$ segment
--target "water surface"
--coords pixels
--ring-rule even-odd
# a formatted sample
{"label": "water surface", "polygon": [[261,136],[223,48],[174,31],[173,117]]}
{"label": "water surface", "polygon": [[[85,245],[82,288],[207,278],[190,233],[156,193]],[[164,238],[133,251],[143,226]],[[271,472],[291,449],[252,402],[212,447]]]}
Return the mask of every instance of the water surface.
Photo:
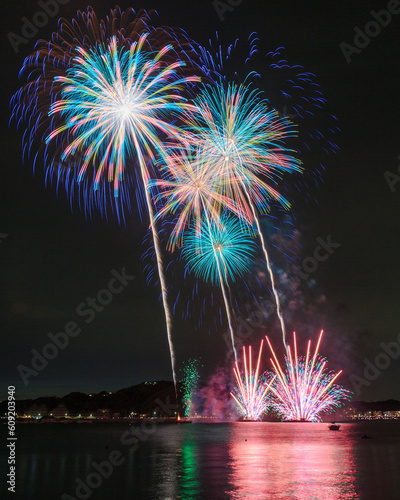
{"label": "water surface", "polygon": [[[17,425],[17,494],[9,497],[30,500],[50,500],[65,498],[90,498],[94,500],[147,500],[204,499],[343,500],[357,499],[376,500],[400,500],[400,421],[360,422],[342,424],[339,432],[329,431],[326,424],[298,423],[268,423],[192,424],[181,425],[169,424],[140,425],[110,424],[76,425],[49,424]],[[105,466],[105,479],[92,466],[110,460],[110,455],[118,458],[118,465]],[[1,470],[5,470],[5,451],[2,447]],[[1,436],[5,443],[5,425]],[[5,491],[3,479],[1,491]]]}

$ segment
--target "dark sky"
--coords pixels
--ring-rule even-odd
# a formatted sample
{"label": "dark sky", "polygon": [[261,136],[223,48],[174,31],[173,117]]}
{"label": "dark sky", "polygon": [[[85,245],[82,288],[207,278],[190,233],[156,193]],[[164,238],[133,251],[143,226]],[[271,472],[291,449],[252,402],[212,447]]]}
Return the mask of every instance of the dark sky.
{"label": "dark sky", "polygon": [[[386,27],[348,63],[340,47],[342,41],[354,45],[355,26],[363,29],[372,19],[371,11],[387,9],[387,2],[369,1],[302,2],[245,0],[220,19],[211,1],[164,1],[120,3],[120,7],[157,8],[161,23],[183,28],[195,39],[204,43],[218,30],[224,39],[244,38],[256,30],[266,51],[284,46],[286,57],[316,75],[332,112],[339,118],[341,133],[336,139],[341,151],[326,161],[323,181],[314,192],[318,205],[298,197],[293,207],[293,216],[304,231],[302,243],[305,249],[315,249],[316,238],[331,235],[333,241],[342,244],[328,260],[320,264],[313,277],[331,305],[332,316],[327,323],[335,323],[335,314],[341,314],[342,334],[337,337],[327,330],[325,344],[337,364],[343,354],[346,386],[354,391],[349,380],[350,375],[364,376],[365,358],[372,362],[381,351],[380,342],[395,342],[400,333],[399,268],[400,181],[390,189],[384,172],[399,174],[400,47],[399,42],[400,14],[394,15]],[[125,226],[119,226],[113,216],[106,220],[96,216],[91,221],[78,211],[71,212],[67,196],[45,187],[41,168],[33,175],[31,161],[21,162],[21,133],[8,126],[10,97],[19,88],[18,73],[24,59],[34,48],[33,38],[15,53],[6,35],[10,32],[21,34],[23,16],[31,19],[39,8],[37,2],[7,3],[3,8],[1,104],[2,108],[2,132],[0,254],[1,334],[2,344],[0,366],[2,385],[0,397],[4,397],[6,386],[16,385],[18,398],[65,394],[72,391],[93,392],[123,388],[145,380],[171,379],[169,355],[158,288],[147,285],[141,258],[146,228],[133,213]],[[188,357],[200,355],[210,371],[226,356],[220,332],[209,331],[208,325],[194,333],[191,323],[175,317],[174,336],[179,367]],[[48,341],[48,334],[63,331],[67,322],[76,322],[82,330],[57,357],[25,386],[16,370],[18,365],[30,366],[33,349],[41,350]],[[115,271],[121,271],[136,277],[88,324],[77,312],[78,306],[107,286]],[[359,399],[400,399],[400,355],[367,386],[362,387]],[[90,3],[71,0],[60,8],[60,14],[69,19]],[[58,26],[54,17],[39,32],[37,38],[47,38]],[[105,14],[114,4],[102,0],[95,2],[99,15]]]}

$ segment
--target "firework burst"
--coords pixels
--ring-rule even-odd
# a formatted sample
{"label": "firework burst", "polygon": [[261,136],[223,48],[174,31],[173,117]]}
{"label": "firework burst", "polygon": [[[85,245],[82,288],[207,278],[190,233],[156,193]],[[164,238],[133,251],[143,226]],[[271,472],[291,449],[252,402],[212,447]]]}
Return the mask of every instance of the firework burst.
{"label": "firework burst", "polygon": [[288,345],[286,359],[286,372],[282,369],[270,342],[266,337],[273,356],[271,360],[276,376],[275,382],[271,385],[271,408],[277,412],[283,420],[310,421],[320,421],[320,412],[329,412],[340,406],[344,400],[349,400],[351,393],[342,387],[334,383],[342,371],[336,372],[326,370],[327,361],[318,354],[323,332],[321,330],[314,354],[311,356],[311,341],[308,342],[306,356],[298,356],[296,334],[293,334],[294,339],[293,343],[294,353]]}
{"label": "firework burst", "polygon": [[184,411],[184,417],[188,418],[191,416],[191,412],[193,401],[193,397],[195,393],[200,376],[199,375],[199,366],[200,362],[199,359],[189,359],[183,369],[183,376],[182,389],[183,391],[182,404]]}
{"label": "firework burst", "polygon": [[272,199],[289,208],[289,203],[274,187],[283,174],[300,169],[300,163],[285,146],[285,140],[296,133],[294,128],[286,118],[280,118],[274,110],[270,109],[267,102],[261,98],[261,92],[249,86],[230,84],[226,86],[218,85],[206,88],[194,99],[195,111],[189,110],[184,117],[188,130],[196,137],[196,141],[208,167],[219,181],[219,190],[229,198],[235,201],[250,221],[254,216],[249,206],[248,196],[261,212],[268,213]]}
{"label": "firework burst", "polygon": [[24,126],[23,145],[24,156],[34,155],[34,166],[42,154],[46,173],[46,181],[55,179],[57,187],[64,186],[72,202],[76,192],[86,212],[97,206],[105,214],[109,204],[119,217],[123,215],[125,206],[130,208],[132,190],[141,205],[144,201],[143,175],[148,179],[152,157],[163,152],[160,135],[177,136],[179,128],[171,124],[171,114],[189,105],[181,95],[196,78],[188,74],[187,55],[182,46],[189,45],[181,34],[167,27],[153,27],[152,22],[153,12],[113,9],[105,20],[99,20],[91,7],[85,12],[78,12],[77,18],[69,22],[62,20],[60,28],[49,41],[40,40],[34,53],[25,59],[20,75],[27,75],[27,83],[11,98],[12,116],[20,129]]}
{"label": "firework burst", "polygon": [[260,420],[267,410],[269,405],[269,401],[267,397],[268,393],[275,378],[268,375],[264,375],[260,373],[260,367],[263,345],[263,341],[261,341],[259,352],[255,368],[253,370],[252,361],[252,350],[250,345],[246,354],[246,347],[243,345],[243,372],[240,371],[238,362],[235,363],[234,373],[237,384],[236,390],[230,393],[237,404],[242,415],[245,420]]}
{"label": "firework burst", "polygon": [[159,133],[173,136],[179,134],[179,128],[168,123],[168,117],[181,108],[190,107],[178,93],[181,84],[191,79],[180,79],[175,71],[183,64],[179,62],[168,65],[163,64],[162,58],[171,48],[165,45],[158,53],[150,52],[145,48],[148,35],[144,34],[126,50],[118,45],[117,38],[113,37],[107,45],[88,51],[77,47],[78,54],[65,76],[56,77],[54,81],[62,83],[61,98],[53,103],[50,108],[50,115],[59,116],[65,122],[49,134],[46,140],[47,145],[65,131],[70,138],[62,154],[63,161],[76,151],[83,152],[83,164],[79,170],[77,179],[79,183],[91,165],[95,168],[94,189],[98,189],[102,176],[114,182],[114,197],[119,195],[119,183],[123,178],[126,165],[133,161],[138,160],[142,172],[142,180],[146,189],[149,178],[149,173],[144,158],[153,163],[156,157],[165,156],[165,151]]}
{"label": "firework burst", "polygon": [[237,277],[241,277],[250,270],[257,248],[251,228],[241,223],[236,217],[224,212],[219,219],[210,221],[206,215],[201,219],[199,232],[196,225],[184,234],[183,241],[182,256],[187,263],[189,270],[204,281],[220,286],[236,280]]}
{"label": "firework burst", "polygon": [[[178,113],[195,109],[182,97],[182,91],[199,78],[184,74],[185,61],[179,57],[180,44],[173,30],[149,26],[149,15],[142,10],[137,16],[131,8],[126,14],[114,9],[106,21],[99,21],[90,7],[87,14],[78,13],[78,19],[68,23],[62,23],[59,32],[54,34],[50,42],[41,42],[37,51],[25,60],[23,71],[29,70],[28,81],[13,98],[13,115],[19,124],[28,121],[23,142],[29,153],[35,141],[45,139],[44,159],[48,174],[67,184],[67,190],[83,183],[84,200],[94,200],[90,193],[100,193],[95,198],[101,207],[110,192],[115,201],[120,197],[120,183],[124,184],[122,203],[128,198],[124,182],[127,168],[132,169],[127,176],[140,182],[138,190],[143,192],[150,221],[164,308],[174,381],[176,390],[175,361],[171,335],[172,319],[168,304],[162,257],[148,184],[155,159],[166,156],[162,138],[180,136],[180,129],[172,123]],[[118,212],[121,202],[114,202]]]}

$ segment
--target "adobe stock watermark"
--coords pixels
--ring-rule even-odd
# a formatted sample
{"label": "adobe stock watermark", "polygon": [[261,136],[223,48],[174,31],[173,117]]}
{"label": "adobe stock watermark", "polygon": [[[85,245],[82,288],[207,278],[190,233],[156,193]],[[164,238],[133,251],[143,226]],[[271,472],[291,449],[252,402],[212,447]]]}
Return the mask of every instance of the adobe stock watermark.
{"label": "adobe stock watermark", "polygon": [[[64,350],[69,344],[71,338],[76,338],[83,330],[76,321],[68,321],[65,325],[63,330],[57,333],[48,333],[47,337],[51,340],[39,350],[35,349],[30,350],[33,355],[29,366],[18,364],[17,369],[26,387],[29,383],[29,378],[37,375],[47,367],[50,361],[54,360],[58,355],[60,351]],[[75,311],[77,316],[84,319],[84,323],[89,324],[95,319],[96,315],[104,310],[113,300],[114,296],[121,293],[135,277],[127,274],[125,267],[119,272],[114,269],[111,271],[112,277],[109,281],[106,287],[98,291],[95,297],[88,296],[84,301],[78,304]]]}
{"label": "adobe stock watermark", "polygon": [[[264,319],[269,317],[275,310],[275,306],[270,300],[266,300],[264,303],[259,305],[256,311],[252,312],[251,317],[246,318],[245,320],[240,316],[236,321],[236,328],[234,335],[235,348],[238,350],[242,348],[245,341],[247,341],[253,334],[256,328],[262,326]],[[224,331],[223,338],[228,348],[228,356],[233,356],[232,343],[231,335],[229,331]]]}
{"label": "adobe stock watermark", "polygon": [[355,34],[353,41],[353,45],[343,41],[339,45],[339,46],[347,62],[350,63],[353,54],[360,54],[370,43],[372,38],[377,37],[381,32],[382,28],[386,28],[392,20],[392,15],[396,15],[400,13],[400,0],[390,0],[387,4],[387,10],[384,9],[377,12],[373,10],[370,11],[371,20],[367,22],[363,30],[356,26],[354,29]]}
{"label": "adobe stock watermark", "polygon": [[320,263],[325,261],[333,254],[335,249],[339,248],[342,244],[333,242],[331,235],[328,235],[324,241],[321,237],[316,238],[318,245],[313,252],[313,256],[309,256],[304,259],[303,260],[300,266],[294,266],[294,273],[299,277],[304,280],[309,278],[310,274],[314,273],[318,268]]}
{"label": "adobe stock watermark", "polygon": [[[255,330],[261,326],[266,318],[273,314],[276,309],[275,305],[271,300],[266,300],[252,313],[251,317],[244,319],[241,317],[235,319],[236,325],[234,336],[234,341],[236,350],[240,349],[247,340],[251,337]],[[319,268],[319,263],[327,260],[341,244],[332,241],[332,236],[328,235],[325,239],[318,237],[316,240],[318,244],[314,251],[312,256],[307,257],[302,261],[301,266],[294,266],[294,273],[302,279],[308,279],[311,273],[313,273]],[[229,331],[224,331],[223,338],[228,348],[229,356],[233,356],[232,343],[231,335]]]}
{"label": "adobe stock watermark", "polygon": [[[75,497],[65,492],[61,497],[62,500],[86,500],[91,497],[94,491],[101,487],[104,481],[111,477],[116,467],[123,465],[127,459],[120,450],[116,450],[111,451],[106,459],[98,463],[94,461],[91,462],[91,472],[83,479],[78,477],[75,480],[76,485],[74,493]],[[140,426],[130,426],[129,430],[124,431],[120,437],[120,444],[125,447],[127,453],[134,453],[138,448],[141,442],[145,441],[155,432],[157,425],[156,421],[148,419],[141,422]],[[165,403],[158,398],[154,401],[158,406],[155,411],[161,409],[165,412],[167,416],[173,416],[176,412],[179,406],[170,403],[169,397],[167,397]]]}
{"label": "adobe stock watermark", "polygon": [[213,0],[213,6],[220,20],[220,21],[224,21],[226,11],[227,12],[233,12],[235,8],[236,7],[240,5],[243,1],[244,0],[224,0],[226,1],[218,0]]}
{"label": "adobe stock watermark", "polygon": [[368,359],[364,358],[364,369],[363,374],[364,378],[354,374],[349,377],[357,396],[361,395],[361,388],[364,386],[368,387],[374,381],[378,378],[382,371],[388,369],[391,364],[392,360],[396,360],[400,355],[400,332],[396,340],[387,344],[383,343],[385,342],[380,343],[381,351],[376,356],[373,362]]}
{"label": "adobe stock watermark", "polygon": [[7,37],[13,48],[16,54],[20,51],[19,46],[22,44],[26,44],[39,33],[39,28],[43,28],[48,23],[49,19],[55,17],[59,13],[60,7],[66,5],[71,0],[39,0],[37,3],[40,9],[38,9],[30,21],[25,15],[21,19],[22,23],[21,34],[17,34],[13,32],[8,32]]}
{"label": "adobe stock watermark", "polygon": [[[392,173],[394,172],[386,171],[384,174],[385,179],[389,187],[389,188],[392,193],[396,191],[395,186],[399,181],[400,183],[400,163],[398,166],[398,174]],[[396,159],[400,160],[400,154]]]}
{"label": "adobe stock watermark", "polygon": [[9,235],[4,233],[0,233],[0,245],[2,242],[2,240],[6,239]]}

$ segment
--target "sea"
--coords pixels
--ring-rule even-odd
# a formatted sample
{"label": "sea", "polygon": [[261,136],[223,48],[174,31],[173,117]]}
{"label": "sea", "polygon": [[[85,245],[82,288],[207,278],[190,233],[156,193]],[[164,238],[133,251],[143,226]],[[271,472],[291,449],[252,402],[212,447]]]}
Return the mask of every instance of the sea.
{"label": "sea", "polygon": [[[339,431],[330,431],[327,423],[283,422],[192,423],[181,424],[146,422],[135,424],[33,424],[17,425],[16,458],[16,493],[7,492],[6,473],[8,468],[6,447],[2,446],[0,455],[2,476],[0,499],[47,500],[63,499],[120,500],[230,499],[319,500],[400,500],[400,420],[388,421],[363,421],[342,423]],[[1,425],[1,443],[6,443],[6,425]]]}

